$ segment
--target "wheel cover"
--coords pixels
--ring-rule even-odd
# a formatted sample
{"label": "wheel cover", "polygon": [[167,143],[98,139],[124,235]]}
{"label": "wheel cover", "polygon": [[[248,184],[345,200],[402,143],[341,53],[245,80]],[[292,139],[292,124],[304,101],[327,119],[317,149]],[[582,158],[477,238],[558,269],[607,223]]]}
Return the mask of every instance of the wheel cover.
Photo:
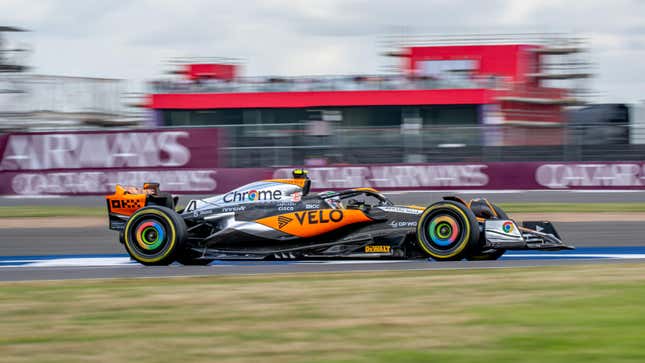
{"label": "wheel cover", "polygon": [[457,221],[452,216],[446,215],[441,215],[431,220],[428,230],[432,241],[437,245],[442,247],[446,247],[451,245],[458,241],[458,237],[460,233],[460,228]]}
{"label": "wheel cover", "polygon": [[451,210],[446,209],[437,211],[431,215],[426,220],[423,227],[426,236],[425,240],[431,249],[439,253],[449,252],[460,246],[467,239],[466,230],[463,219]]}
{"label": "wheel cover", "polygon": [[159,248],[165,240],[166,235],[165,228],[158,222],[154,220],[147,220],[140,224],[137,228],[135,232],[137,242],[140,247],[148,251],[152,251]]}

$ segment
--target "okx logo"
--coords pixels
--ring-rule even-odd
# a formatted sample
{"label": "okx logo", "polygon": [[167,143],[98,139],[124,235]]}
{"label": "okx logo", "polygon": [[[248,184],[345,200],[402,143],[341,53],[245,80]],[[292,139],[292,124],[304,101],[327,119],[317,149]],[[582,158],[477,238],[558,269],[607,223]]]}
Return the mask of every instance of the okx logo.
{"label": "okx logo", "polygon": [[141,205],[139,200],[123,199],[125,200],[111,200],[111,208],[116,209],[125,209],[140,208]]}

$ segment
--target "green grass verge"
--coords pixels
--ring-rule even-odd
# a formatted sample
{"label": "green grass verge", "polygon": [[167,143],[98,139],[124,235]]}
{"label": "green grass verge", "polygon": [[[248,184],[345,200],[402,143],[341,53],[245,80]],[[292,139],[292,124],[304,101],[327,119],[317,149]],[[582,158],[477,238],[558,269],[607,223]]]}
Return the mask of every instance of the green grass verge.
{"label": "green grass verge", "polygon": [[82,361],[105,362],[126,361],[149,362],[163,361],[208,362],[515,362],[645,362],[645,264],[617,264],[568,267],[479,270],[383,272],[116,280],[9,283],[0,283],[0,352],[3,362],[69,362]]}
{"label": "green grass verge", "polygon": [[[525,213],[530,212],[543,213],[566,212],[587,213],[610,212],[645,212],[645,203],[631,203],[627,202],[625,203],[499,203],[499,206],[509,213]],[[106,216],[106,210],[105,206],[89,207],[65,206],[16,206],[8,207],[2,206],[0,209],[0,218],[19,217],[44,217],[67,216]]]}

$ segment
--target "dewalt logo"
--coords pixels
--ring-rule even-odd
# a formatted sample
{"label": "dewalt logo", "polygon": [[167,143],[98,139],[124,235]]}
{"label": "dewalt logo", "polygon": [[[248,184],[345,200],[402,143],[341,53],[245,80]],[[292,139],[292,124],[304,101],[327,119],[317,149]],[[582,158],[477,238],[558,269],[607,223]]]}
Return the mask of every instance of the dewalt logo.
{"label": "dewalt logo", "polygon": [[391,249],[391,246],[387,245],[367,245],[369,246],[365,246],[365,253],[390,253]]}

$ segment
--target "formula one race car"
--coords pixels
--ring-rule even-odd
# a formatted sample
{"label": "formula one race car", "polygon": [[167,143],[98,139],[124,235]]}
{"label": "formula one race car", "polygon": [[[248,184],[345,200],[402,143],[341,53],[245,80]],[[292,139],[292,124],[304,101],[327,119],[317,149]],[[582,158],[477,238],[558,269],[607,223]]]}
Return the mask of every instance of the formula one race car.
{"label": "formula one race car", "polygon": [[132,258],[146,265],[166,265],[177,261],[183,264],[206,264],[217,259],[292,259],[349,257],[432,258],[436,260],[495,260],[507,250],[528,249],[557,250],[574,248],[564,244],[550,222],[525,222],[520,227],[497,206],[485,199],[475,199],[468,202],[452,195],[427,207],[396,205],[374,189],[366,188],[310,193],[311,181],[304,170],[298,169],[293,171],[293,179],[277,179],[254,182],[221,195],[203,199],[190,200],[184,208],[177,208],[177,197],[159,191],[159,184],[145,183],[143,189],[117,186],[115,194],[107,196],[110,229],[120,231],[120,240]]}

